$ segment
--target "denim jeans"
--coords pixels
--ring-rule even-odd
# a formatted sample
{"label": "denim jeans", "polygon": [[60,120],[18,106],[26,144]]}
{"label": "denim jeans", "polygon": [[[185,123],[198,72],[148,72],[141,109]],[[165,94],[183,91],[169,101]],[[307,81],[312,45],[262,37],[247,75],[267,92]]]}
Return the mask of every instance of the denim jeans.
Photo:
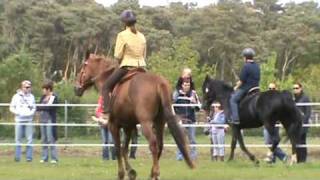
{"label": "denim jeans", "polygon": [[[188,137],[190,144],[191,145],[196,144],[196,138],[195,140],[196,132],[196,127],[185,127]],[[197,156],[196,147],[191,147],[190,149],[190,153],[191,159],[195,160]],[[178,148],[177,153],[176,159],[178,160],[182,160],[183,158],[183,156],[179,149]],[[191,125],[195,124],[193,123],[191,124],[189,125]]]}
{"label": "denim jeans", "polygon": [[[113,138],[110,132],[107,128],[100,128],[101,132],[102,143],[105,144],[113,144],[114,142],[113,143]],[[109,160],[110,158],[109,153],[110,155],[110,150],[111,152],[111,156],[112,160],[115,160],[116,159],[114,147],[104,146],[102,148],[102,156],[103,160]]]}
{"label": "denim jeans", "polygon": [[213,156],[224,156],[225,154],[224,143],[225,145],[225,133],[224,128],[220,128],[212,127],[211,131],[211,135],[212,141],[211,141],[213,145],[216,145],[216,147],[213,147],[212,157]]}
{"label": "denim jeans", "polygon": [[23,121],[21,122],[15,122],[19,124],[16,124],[15,127],[15,142],[17,145],[15,149],[15,161],[20,161],[21,159],[21,145],[18,145],[22,143],[22,139],[24,136],[27,140],[26,153],[26,157],[27,161],[32,161],[33,157],[33,149],[32,145],[33,139],[33,126],[31,125],[22,125],[18,123],[33,123],[31,122]]}
{"label": "denim jeans", "polygon": [[[53,133],[52,126],[46,125],[44,125],[40,127],[41,134],[41,138],[42,144],[47,144],[54,145],[55,143],[55,139],[53,135]],[[54,160],[58,161],[57,152],[56,146],[43,146],[42,149],[42,155],[41,159],[45,161],[48,161],[49,157],[49,148],[50,150],[50,155],[52,160]],[[48,123],[51,123],[51,121],[48,121]]]}
{"label": "denim jeans", "polygon": [[231,96],[230,100],[231,116],[231,122],[235,122],[238,121],[239,123],[239,114],[238,110],[239,106],[239,103],[241,99],[244,95],[246,92],[245,90],[241,89],[237,89]]}
{"label": "denim jeans", "polygon": [[[277,147],[274,152],[274,156],[272,158],[272,162],[275,162],[277,156],[280,160],[285,160],[283,159],[287,156],[280,147]],[[272,140],[270,135],[266,129],[264,128],[263,132],[265,141],[265,144],[272,144]],[[279,127],[275,127],[275,136],[279,137]]]}

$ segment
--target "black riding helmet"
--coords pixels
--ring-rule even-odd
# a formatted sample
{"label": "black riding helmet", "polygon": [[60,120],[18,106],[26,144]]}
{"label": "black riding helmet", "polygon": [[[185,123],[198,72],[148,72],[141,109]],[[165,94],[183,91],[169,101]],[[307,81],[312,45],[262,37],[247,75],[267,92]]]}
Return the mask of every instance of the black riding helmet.
{"label": "black riding helmet", "polygon": [[251,48],[246,48],[242,51],[242,55],[247,59],[253,59],[253,58],[255,55],[255,51]]}
{"label": "black riding helmet", "polygon": [[132,25],[136,23],[136,17],[133,11],[131,10],[125,10],[121,13],[120,17],[122,22],[126,24],[128,26]]}

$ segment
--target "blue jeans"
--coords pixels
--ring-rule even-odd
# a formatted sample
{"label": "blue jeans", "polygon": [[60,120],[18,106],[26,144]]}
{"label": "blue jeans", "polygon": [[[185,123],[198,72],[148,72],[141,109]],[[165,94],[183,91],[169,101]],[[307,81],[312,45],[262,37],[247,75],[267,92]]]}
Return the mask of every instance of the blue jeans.
{"label": "blue jeans", "polygon": [[[52,126],[44,125],[40,127],[41,134],[41,138],[42,144],[47,144],[54,145],[55,143],[55,139],[53,135],[53,133]],[[42,157],[41,159],[47,162],[49,158],[49,147],[50,149],[51,155],[51,159],[54,160],[58,161],[56,146],[43,146],[42,149]],[[48,123],[51,123],[51,121],[48,121]]]}
{"label": "blue jeans", "polygon": [[[272,158],[272,162],[275,162],[276,161],[276,157],[277,157],[281,160],[284,160],[287,155],[283,152],[281,148],[277,147],[274,152],[274,156]],[[272,144],[272,140],[270,135],[266,129],[264,128],[263,132],[265,141],[265,144]],[[275,127],[275,136],[279,137],[279,127]]]}
{"label": "blue jeans", "polygon": [[[113,138],[110,132],[107,128],[100,128],[101,132],[102,143],[105,144],[113,144],[114,142],[113,143]],[[109,160],[110,158],[109,154],[110,154],[109,152],[111,151],[111,156],[112,160],[116,160],[114,147],[103,146],[102,149],[102,156],[103,160]]]}
{"label": "blue jeans", "polygon": [[18,123],[33,123],[24,121],[22,122],[15,122],[19,124],[16,124],[15,127],[15,142],[17,145],[15,149],[15,161],[20,161],[21,159],[21,145],[18,145],[22,143],[22,139],[24,136],[27,140],[26,153],[26,157],[27,161],[32,161],[33,157],[33,149],[32,145],[33,139],[33,126],[31,125],[22,125]]}
{"label": "blue jeans", "polygon": [[[196,131],[196,127],[185,127],[185,128],[187,132],[188,137],[190,144],[191,145],[196,144],[196,137],[195,139]],[[196,147],[191,147],[190,149],[190,153],[191,159],[195,160],[197,156]],[[178,160],[182,160],[183,158],[183,156],[179,149],[178,148],[176,159]],[[191,124],[189,125],[191,125],[195,124],[193,123]]]}
{"label": "blue jeans", "polygon": [[238,107],[239,109],[239,103],[242,97],[245,95],[246,91],[242,89],[237,89],[231,96],[230,100],[231,116],[231,123],[239,123],[239,114],[238,109],[239,111]]}

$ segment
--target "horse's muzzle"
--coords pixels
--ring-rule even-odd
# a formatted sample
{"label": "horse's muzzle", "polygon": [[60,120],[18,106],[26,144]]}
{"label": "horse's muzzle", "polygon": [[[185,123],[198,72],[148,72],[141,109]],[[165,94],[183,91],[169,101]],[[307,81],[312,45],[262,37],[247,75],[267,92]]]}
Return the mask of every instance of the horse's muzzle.
{"label": "horse's muzzle", "polygon": [[84,91],[83,92],[83,88],[79,86],[75,86],[74,88],[74,92],[76,96],[82,96]]}

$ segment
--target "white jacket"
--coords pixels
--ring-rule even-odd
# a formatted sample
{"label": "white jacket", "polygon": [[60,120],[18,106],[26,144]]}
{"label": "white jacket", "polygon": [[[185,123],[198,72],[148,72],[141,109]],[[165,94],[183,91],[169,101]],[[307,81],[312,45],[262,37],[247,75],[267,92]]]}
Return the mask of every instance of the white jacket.
{"label": "white jacket", "polygon": [[17,91],[17,92],[12,98],[10,105],[10,110],[14,115],[15,113],[15,120],[16,122],[27,121],[32,121],[36,110],[35,99],[33,95],[31,93],[25,94],[20,90]]}

